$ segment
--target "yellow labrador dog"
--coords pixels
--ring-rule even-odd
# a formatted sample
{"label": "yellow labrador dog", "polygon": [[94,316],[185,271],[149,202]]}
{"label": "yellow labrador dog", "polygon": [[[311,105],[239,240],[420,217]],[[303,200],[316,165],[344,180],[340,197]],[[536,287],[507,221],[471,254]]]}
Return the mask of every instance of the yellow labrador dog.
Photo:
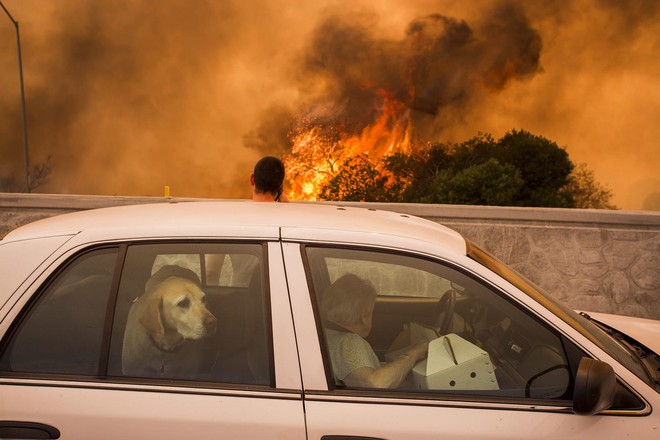
{"label": "yellow labrador dog", "polygon": [[186,378],[194,379],[199,373],[200,363],[202,359],[202,347],[199,340],[215,332],[217,320],[205,305],[205,295],[201,288],[197,275],[192,271],[176,266],[164,266],[147,281],[144,294],[133,303],[129,312],[123,341],[122,362],[123,375],[147,377]]}

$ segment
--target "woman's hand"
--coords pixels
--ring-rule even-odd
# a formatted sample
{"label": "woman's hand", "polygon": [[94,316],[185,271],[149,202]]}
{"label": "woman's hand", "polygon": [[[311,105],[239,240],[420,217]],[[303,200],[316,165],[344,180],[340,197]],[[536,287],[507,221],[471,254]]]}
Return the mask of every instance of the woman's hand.
{"label": "woman's hand", "polygon": [[410,357],[414,361],[413,365],[417,363],[418,361],[423,359],[427,357],[428,352],[429,340],[425,338],[421,341],[411,347],[411,349],[406,352],[405,355]]}

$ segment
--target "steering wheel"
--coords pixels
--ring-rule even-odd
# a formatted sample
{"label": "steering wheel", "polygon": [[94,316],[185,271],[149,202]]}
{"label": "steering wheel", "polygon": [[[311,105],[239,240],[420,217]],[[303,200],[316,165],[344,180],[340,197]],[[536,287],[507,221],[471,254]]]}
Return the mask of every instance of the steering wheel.
{"label": "steering wheel", "polygon": [[455,308],[456,296],[456,292],[450,289],[441,297],[436,307],[435,312],[436,319],[435,320],[434,327],[440,336],[448,333],[452,320]]}

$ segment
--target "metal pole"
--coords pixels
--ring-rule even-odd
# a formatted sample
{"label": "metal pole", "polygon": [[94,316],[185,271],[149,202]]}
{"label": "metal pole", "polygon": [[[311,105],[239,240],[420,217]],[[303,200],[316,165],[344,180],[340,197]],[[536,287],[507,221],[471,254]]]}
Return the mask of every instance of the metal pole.
{"label": "metal pole", "polygon": [[29,179],[29,163],[28,148],[27,127],[26,114],[25,101],[24,86],[20,37],[19,24],[12,16],[0,0],[0,5],[15,27],[16,33],[18,52],[18,59],[20,83],[21,105],[22,111],[23,133],[24,160],[25,166],[25,190],[28,194],[30,192]]}

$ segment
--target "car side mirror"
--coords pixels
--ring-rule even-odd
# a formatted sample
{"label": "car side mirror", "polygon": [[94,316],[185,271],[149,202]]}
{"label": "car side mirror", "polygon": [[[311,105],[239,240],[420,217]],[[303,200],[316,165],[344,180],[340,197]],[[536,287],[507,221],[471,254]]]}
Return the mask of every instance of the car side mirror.
{"label": "car side mirror", "polygon": [[616,379],[614,372],[611,366],[604,362],[584,357],[579,364],[575,382],[573,397],[573,413],[580,415],[593,415],[609,408],[613,405],[615,395]]}

